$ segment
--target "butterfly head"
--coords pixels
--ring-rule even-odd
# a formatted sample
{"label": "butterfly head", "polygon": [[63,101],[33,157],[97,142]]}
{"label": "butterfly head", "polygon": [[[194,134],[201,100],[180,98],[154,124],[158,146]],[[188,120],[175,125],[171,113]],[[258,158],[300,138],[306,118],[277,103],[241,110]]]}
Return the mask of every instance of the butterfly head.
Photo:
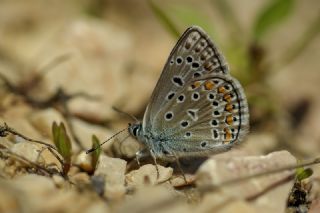
{"label": "butterfly head", "polygon": [[129,123],[128,130],[131,135],[136,138],[138,138],[141,134],[142,129],[142,125],[139,121],[139,123],[135,123],[133,124]]}

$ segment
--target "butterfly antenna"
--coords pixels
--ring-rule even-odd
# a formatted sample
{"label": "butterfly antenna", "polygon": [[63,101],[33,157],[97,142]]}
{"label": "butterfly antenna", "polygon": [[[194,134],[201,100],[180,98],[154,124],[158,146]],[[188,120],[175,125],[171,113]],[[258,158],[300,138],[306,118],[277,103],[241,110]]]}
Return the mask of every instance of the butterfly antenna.
{"label": "butterfly antenna", "polygon": [[126,130],[128,129],[126,128],[118,132],[103,142],[97,146],[90,149],[86,151],[86,154],[88,154],[96,150],[101,147],[101,146],[115,137]]}
{"label": "butterfly antenna", "polygon": [[112,109],[121,114],[123,114],[129,117],[136,122],[139,122],[139,120],[134,116],[128,113],[121,110],[114,106],[112,106]]}

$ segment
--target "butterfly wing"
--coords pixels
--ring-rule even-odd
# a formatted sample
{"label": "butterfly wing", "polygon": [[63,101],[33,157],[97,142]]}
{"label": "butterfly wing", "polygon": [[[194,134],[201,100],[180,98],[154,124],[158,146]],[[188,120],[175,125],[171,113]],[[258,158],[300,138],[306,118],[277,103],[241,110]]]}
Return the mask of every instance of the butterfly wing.
{"label": "butterfly wing", "polygon": [[[247,101],[242,88],[237,80],[228,75],[214,74],[209,74],[193,81],[191,85],[178,92],[175,100],[169,105],[162,109],[164,116],[169,112],[173,113],[172,119],[165,119],[161,126],[155,126],[165,133],[167,141],[163,146],[169,153],[172,152],[179,156],[192,156],[216,153],[227,150],[237,143],[241,141],[247,133],[249,129],[249,117]],[[154,131],[158,131],[156,128]]]}
{"label": "butterfly wing", "polygon": [[157,115],[161,109],[166,105],[170,104],[170,101],[167,96],[174,95],[177,90],[181,89],[187,82],[193,78],[198,77],[207,73],[221,73],[228,74],[228,67],[223,57],[207,35],[200,27],[192,26],[185,31],[173,49],[166,63],[161,75],[153,92],[143,119],[144,127],[158,121]]}
{"label": "butterfly wing", "polygon": [[150,132],[154,138],[160,138],[168,144],[163,144],[164,148],[180,156],[185,155],[198,155],[207,152],[217,152],[241,140],[247,131],[248,127],[248,108],[243,91],[239,83],[229,75],[228,68],[224,59],[206,33],[200,27],[190,27],[182,36],[172,51],[152,95],[143,120],[143,128],[144,132]]}

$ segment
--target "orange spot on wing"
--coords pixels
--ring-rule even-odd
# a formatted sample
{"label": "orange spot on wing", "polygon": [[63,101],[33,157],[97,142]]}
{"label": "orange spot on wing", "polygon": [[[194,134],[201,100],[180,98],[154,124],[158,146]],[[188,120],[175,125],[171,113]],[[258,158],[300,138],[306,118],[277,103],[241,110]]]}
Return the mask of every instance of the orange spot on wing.
{"label": "orange spot on wing", "polygon": [[231,102],[231,95],[229,94],[225,94],[223,97],[223,99],[229,103]]}
{"label": "orange spot on wing", "polygon": [[218,92],[221,93],[225,93],[226,89],[222,86],[221,85],[218,89]]}
{"label": "orange spot on wing", "polygon": [[197,81],[195,82],[191,85],[192,90],[193,89],[198,88],[201,84],[201,82],[199,81]]}
{"label": "orange spot on wing", "polygon": [[231,104],[227,104],[225,107],[225,110],[229,112],[232,112],[233,110],[233,106]]}
{"label": "orange spot on wing", "polygon": [[214,87],[214,83],[211,81],[206,81],[204,85],[205,89],[208,90],[212,90]]}
{"label": "orange spot on wing", "polygon": [[226,139],[225,143],[229,143],[232,138],[232,136],[230,130],[228,128],[224,128],[225,135],[225,139]]}
{"label": "orange spot on wing", "polygon": [[233,124],[233,119],[232,115],[228,115],[226,118],[226,123],[229,125]]}

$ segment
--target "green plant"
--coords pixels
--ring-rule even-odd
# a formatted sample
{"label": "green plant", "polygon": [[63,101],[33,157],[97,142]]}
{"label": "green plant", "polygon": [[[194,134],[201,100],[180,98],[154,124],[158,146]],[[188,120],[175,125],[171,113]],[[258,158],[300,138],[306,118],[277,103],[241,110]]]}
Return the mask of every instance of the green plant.
{"label": "green plant", "polygon": [[92,155],[91,164],[94,171],[96,167],[99,159],[99,157],[101,153],[100,142],[98,138],[94,135],[92,135],[92,149],[94,149],[93,153],[92,151]]}
{"label": "green plant", "polygon": [[302,167],[298,168],[296,170],[296,179],[299,181],[301,181],[305,179],[310,177],[313,173],[313,170],[309,168],[306,169]]}
{"label": "green plant", "polygon": [[294,4],[294,0],[272,0],[270,4],[265,6],[257,17],[255,23],[253,27],[253,34],[255,39],[258,40],[263,38],[267,33],[269,31],[284,20],[292,13]]}
{"label": "green plant", "polygon": [[53,122],[52,126],[52,130],[53,140],[58,152],[63,158],[64,162],[63,163],[63,174],[67,174],[71,166],[72,146],[71,141],[68,135],[65,127],[63,123],[61,121],[59,125],[58,126],[56,122]]}

